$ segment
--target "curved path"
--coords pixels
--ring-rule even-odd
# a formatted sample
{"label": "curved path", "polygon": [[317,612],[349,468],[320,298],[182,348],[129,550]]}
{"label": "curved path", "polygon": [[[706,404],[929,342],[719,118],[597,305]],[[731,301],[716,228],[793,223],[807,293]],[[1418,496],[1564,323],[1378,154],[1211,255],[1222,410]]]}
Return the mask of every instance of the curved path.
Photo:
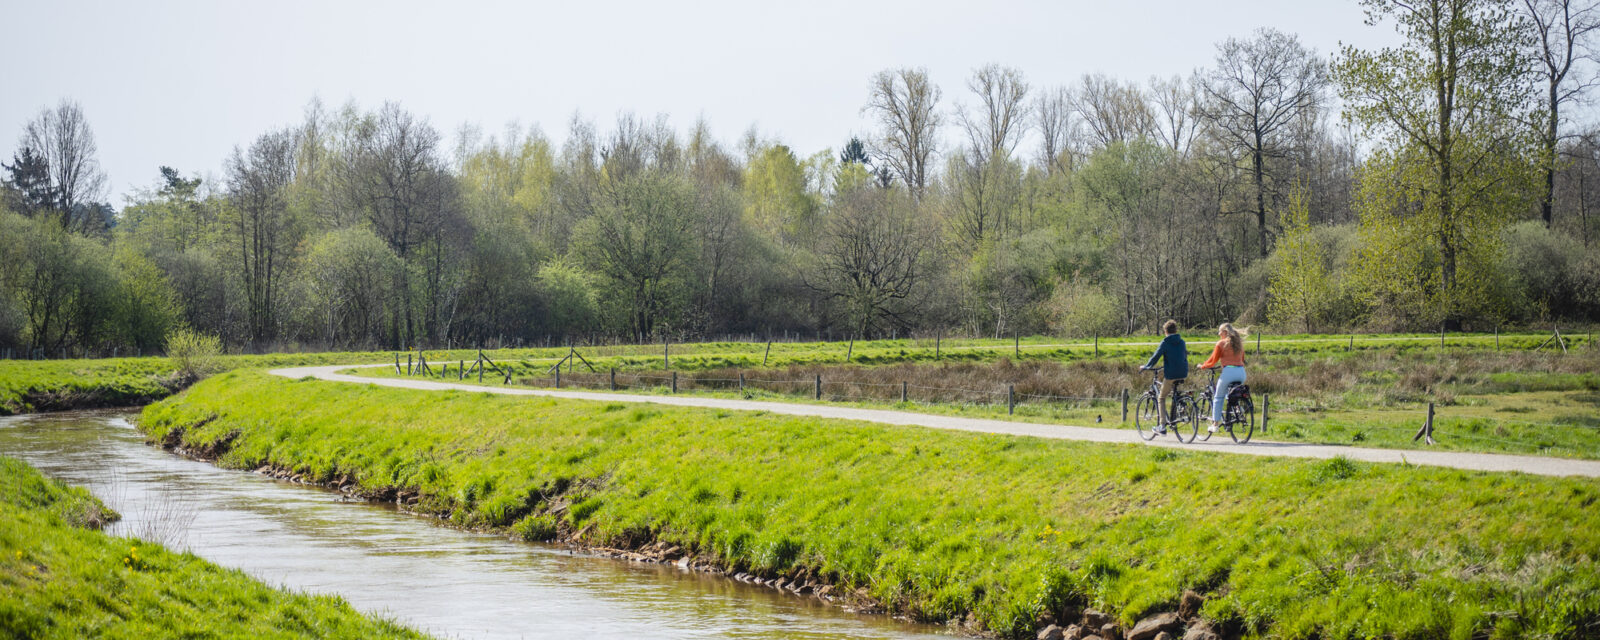
{"label": "curved path", "polygon": [[1308,458],[1331,458],[1337,456],[1368,462],[1401,463],[1483,471],[1511,471],[1554,476],[1600,477],[1600,461],[1515,455],[1423,450],[1403,450],[1259,441],[1243,445],[1217,441],[1180,444],[1164,438],[1146,443],[1131,429],[1096,428],[972,418],[814,404],[755,401],[685,395],[668,396],[496,387],[415,379],[366,377],[337,373],[346,369],[391,366],[390,364],[293,367],[270,370],[271,374],[292,378],[312,377],[323,380],[423,390],[455,390],[524,396],[536,396],[610,402],[645,403],[677,406],[765,412],[776,414],[817,417],[975,432],[1110,443],[1137,444],[1238,454]]}

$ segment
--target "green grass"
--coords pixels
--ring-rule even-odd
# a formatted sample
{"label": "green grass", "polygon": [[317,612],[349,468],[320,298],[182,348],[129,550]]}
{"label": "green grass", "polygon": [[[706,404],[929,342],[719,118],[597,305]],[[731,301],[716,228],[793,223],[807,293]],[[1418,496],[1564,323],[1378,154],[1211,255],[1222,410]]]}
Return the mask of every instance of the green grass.
{"label": "green grass", "polygon": [[420,634],[392,622],[363,616],[337,597],[299,595],[271,588],[238,571],[220,568],[189,553],[176,553],[136,539],[109,536],[91,528],[117,516],[86,491],[48,479],[21,461],[0,456],[0,636],[12,638],[301,638],[423,638]]}
{"label": "green grass", "polygon": [[1185,588],[1207,595],[1203,615],[1247,636],[1294,638],[1585,637],[1600,625],[1600,540],[1591,523],[1600,482],[1329,460],[1275,459],[965,433],[753,413],[506,397],[460,392],[424,392],[273,377],[236,370],[145,409],[139,425],[152,439],[226,450],[219,463],[245,469],[269,463],[325,480],[350,473],[373,496],[404,488],[421,492],[419,507],[465,527],[506,528],[539,539],[563,532],[590,544],[629,546],[660,539],[737,569],[770,576],[810,572],[844,588],[865,590],[894,611],[935,622],[970,613],[1001,636],[1028,637],[1041,614],[1085,605],[1110,610],[1125,623],[1174,606]]}

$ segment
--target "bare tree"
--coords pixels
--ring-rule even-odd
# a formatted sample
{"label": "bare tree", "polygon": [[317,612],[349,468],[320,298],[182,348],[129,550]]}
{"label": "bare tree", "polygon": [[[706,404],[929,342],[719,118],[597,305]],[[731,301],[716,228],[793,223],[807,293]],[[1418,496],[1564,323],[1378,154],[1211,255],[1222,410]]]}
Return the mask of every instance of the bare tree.
{"label": "bare tree", "polygon": [[1155,107],[1156,133],[1162,142],[1180,157],[1186,157],[1197,130],[1197,124],[1194,114],[1196,99],[1193,85],[1180,76],[1173,76],[1166,79],[1152,77],[1149,84],[1151,99]]}
{"label": "bare tree", "polygon": [[1143,94],[1139,87],[1101,74],[1083,76],[1075,93],[1075,107],[1098,146],[1104,147],[1114,143],[1131,141],[1152,135],[1155,130],[1155,121]]}
{"label": "bare tree", "polygon": [[880,123],[881,133],[873,140],[876,154],[901,178],[916,199],[920,199],[927,187],[929,162],[937,149],[937,131],[943,120],[936,108],[942,92],[929,80],[925,69],[903,68],[881,71],[872,78],[870,100],[864,111],[872,114]]}
{"label": "bare tree", "polygon": [[232,205],[228,220],[247,300],[247,317],[250,341],[259,346],[275,336],[278,284],[287,263],[293,223],[289,211],[288,192],[294,179],[295,153],[298,144],[291,132],[279,131],[261,135],[246,152],[236,148],[227,165],[228,189]]}
{"label": "bare tree", "polygon": [[990,160],[1009,158],[1025,130],[1029,107],[1025,100],[1030,88],[1018,69],[989,64],[974,71],[966,86],[979,100],[976,112],[963,106],[958,108],[957,117],[967,136],[971,150],[978,164],[987,164]]}
{"label": "bare tree", "polygon": [[1231,38],[1218,45],[1216,68],[1201,76],[1200,87],[1203,96],[1198,108],[1201,116],[1210,122],[1213,131],[1248,154],[1254,186],[1254,200],[1260,255],[1265,258],[1270,246],[1267,222],[1267,160],[1279,154],[1288,130],[1306,109],[1315,109],[1320,103],[1328,81],[1326,66],[1313,52],[1301,45],[1296,36],[1270,29],[1259,29],[1250,40]]}
{"label": "bare tree", "polygon": [[890,190],[858,187],[840,196],[824,231],[816,269],[805,275],[807,287],[842,305],[850,330],[856,335],[867,335],[870,331],[910,326],[909,314],[917,308],[931,258],[925,236],[903,197]]}
{"label": "bare tree", "polygon": [[1541,216],[1547,228],[1551,226],[1556,173],[1557,147],[1559,140],[1562,108],[1578,100],[1584,92],[1593,87],[1597,79],[1593,73],[1578,77],[1572,75],[1576,65],[1585,62],[1596,62],[1597,53],[1590,41],[1600,25],[1600,11],[1594,3],[1570,0],[1523,0],[1523,11],[1534,31],[1535,39],[1532,56],[1536,61],[1534,75],[1545,84],[1543,121],[1540,133],[1541,159],[1544,181],[1540,204]]}
{"label": "bare tree", "polygon": [[19,141],[19,147],[32,150],[47,163],[57,208],[62,216],[62,223],[66,228],[81,229],[90,221],[73,219],[75,206],[103,199],[107,180],[96,158],[97,146],[94,134],[85,117],[79,104],[74,101],[64,99],[54,108],[42,109],[34,119],[26,124]]}
{"label": "bare tree", "polygon": [[1069,153],[1069,142],[1076,124],[1073,118],[1073,105],[1070,91],[1065,87],[1056,87],[1036,97],[1033,111],[1041,137],[1040,162],[1049,176],[1069,168],[1063,164],[1063,158]]}

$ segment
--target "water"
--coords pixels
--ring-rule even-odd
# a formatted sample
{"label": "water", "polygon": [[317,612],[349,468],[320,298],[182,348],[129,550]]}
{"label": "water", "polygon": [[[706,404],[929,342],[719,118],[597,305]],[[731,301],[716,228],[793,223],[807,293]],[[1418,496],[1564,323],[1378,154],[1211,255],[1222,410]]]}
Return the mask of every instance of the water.
{"label": "water", "polygon": [[662,565],[645,565],[572,553],[555,547],[517,543],[498,536],[459,531],[384,505],[345,501],[336,493],[188,460],[143,443],[127,412],[99,411],[0,418],[0,453],[23,459],[54,478],[87,487],[124,516],[108,533],[160,539],[175,549],[187,549],[219,565],[239,568],[267,583],[309,592],[338,594],[362,611],[389,616],[435,635],[452,638],[915,638],[941,635],[941,628],[899,622],[884,616],[857,615],[808,599]]}

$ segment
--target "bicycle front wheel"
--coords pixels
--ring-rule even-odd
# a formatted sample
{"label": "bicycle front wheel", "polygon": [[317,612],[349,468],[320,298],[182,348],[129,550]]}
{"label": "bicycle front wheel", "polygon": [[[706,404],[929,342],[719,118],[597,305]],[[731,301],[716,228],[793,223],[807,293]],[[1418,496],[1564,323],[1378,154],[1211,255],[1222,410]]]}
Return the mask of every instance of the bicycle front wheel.
{"label": "bicycle front wheel", "polygon": [[1248,399],[1242,399],[1231,407],[1229,419],[1233,423],[1230,429],[1230,434],[1236,443],[1241,444],[1248,443],[1253,434],[1254,426],[1254,414],[1252,401]]}
{"label": "bicycle front wheel", "polygon": [[1170,427],[1175,438],[1181,443],[1193,443],[1197,436],[1199,424],[1199,407],[1193,398],[1184,398],[1179,403],[1173,423]]}
{"label": "bicycle front wheel", "polygon": [[1156,401],[1152,396],[1144,395],[1139,398],[1135,408],[1134,418],[1136,429],[1141,437],[1146,440],[1152,440],[1156,434],[1155,430],[1160,418]]}
{"label": "bicycle front wheel", "polygon": [[[1211,398],[1209,392],[1198,395],[1195,402],[1198,414],[1202,416],[1209,416],[1211,409]],[[1209,430],[1198,434],[1198,439],[1202,441],[1208,441],[1213,433]]]}

